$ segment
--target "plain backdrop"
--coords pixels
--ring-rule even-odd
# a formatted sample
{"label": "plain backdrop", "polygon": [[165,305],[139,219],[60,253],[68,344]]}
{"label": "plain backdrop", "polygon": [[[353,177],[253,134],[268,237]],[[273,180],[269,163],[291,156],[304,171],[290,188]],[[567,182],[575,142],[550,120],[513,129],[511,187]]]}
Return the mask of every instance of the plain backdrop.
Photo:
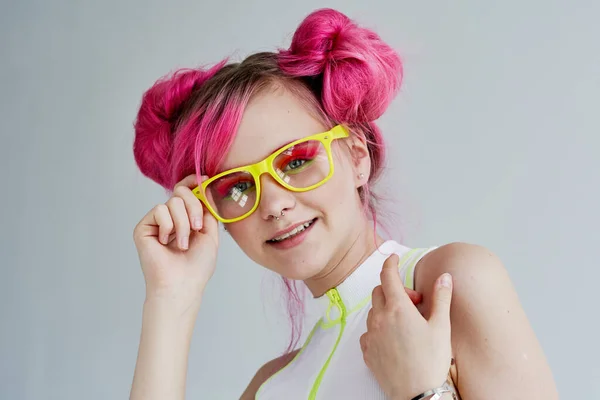
{"label": "plain backdrop", "polygon": [[[298,23],[312,10],[325,6],[337,8],[378,33],[404,57],[405,81],[401,92],[380,122],[390,146],[387,176],[379,188],[393,197],[398,229],[406,246],[419,247],[462,241],[484,245],[501,257],[510,273],[524,307],[546,353],[563,398],[600,398],[598,291],[600,264],[597,260],[600,193],[600,72],[600,3],[593,1],[391,1],[170,1],[46,1],[2,1],[0,17],[0,172],[2,179],[0,207],[0,399],[128,399],[137,352],[145,287],[132,237],[134,225],[154,205],[167,200],[163,189],[139,173],[132,157],[133,123],[143,91],[161,76],[175,68],[211,64],[229,55],[236,62],[249,53],[287,46]],[[189,364],[188,399],[233,399],[239,396],[258,367],[283,351],[289,332],[281,300],[279,280],[248,260],[225,233],[215,276],[209,284],[195,330]]]}

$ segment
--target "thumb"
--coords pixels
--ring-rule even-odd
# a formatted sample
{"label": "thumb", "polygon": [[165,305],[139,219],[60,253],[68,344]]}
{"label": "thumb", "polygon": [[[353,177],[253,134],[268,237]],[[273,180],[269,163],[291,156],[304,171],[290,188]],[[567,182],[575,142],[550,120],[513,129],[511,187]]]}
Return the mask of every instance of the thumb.
{"label": "thumb", "polygon": [[450,327],[450,310],[453,286],[452,276],[448,273],[444,273],[436,280],[434,290],[432,306],[432,309],[429,320],[432,323],[442,327]]}

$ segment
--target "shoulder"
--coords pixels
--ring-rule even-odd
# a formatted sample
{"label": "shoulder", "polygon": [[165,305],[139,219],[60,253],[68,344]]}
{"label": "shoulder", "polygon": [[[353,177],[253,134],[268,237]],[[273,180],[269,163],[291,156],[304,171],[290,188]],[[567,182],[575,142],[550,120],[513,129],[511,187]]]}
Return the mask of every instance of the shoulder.
{"label": "shoulder", "polygon": [[428,253],[418,262],[415,274],[416,289],[423,294],[423,302],[418,308],[427,319],[430,315],[435,280],[446,271],[453,276],[453,289],[450,314],[452,329],[452,344],[459,376],[458,384],[461,395],[466,398],[484,398],[489,390],[500,398],[538,398],[553,399],[557,398],[554,382],[544,354],[518,298],[505,267],[498,256],[483,246],[465,243],[452,243],[440,247]]}
{"label": "shoulder", "polygon": [[429,252],[418,262],[415,274],[415,282],[419,289],[423,289],[427,290],[426,285],[434,282],[437,277],[445,272],[449,273],[460,283],[464,283],[469,282],[471,286],[478,284],[490,284],[489,279],[507,275],[506,270],[503,264],[498,256],[488,249],[479,245],[461,242],[453,242],[439,247]]}
{"label": "shoulder", "polygon": [[[454,242],[437,248],[427,254],[418,262],[415,272],[415,289],[423,294],[424,300],[431,297],[436,279],[446,271],[452,275],[454,285],[452,303],[453,311],[457,311],[466,307],[470,308],[475,303],[483,306],[495,301],[507,301],[516,300],[516,294],[504,265],[498,256],[488,249],[479,245],[461,242]],[[426,301],[423,308],[427,308]]]}
{"label": "shoulder", "polygon": [[254,400],[257,392],[262,384],[272,376],[287,365],[288,365],[301,349],[298,349],[269,361],[259,368],[239,400]]}

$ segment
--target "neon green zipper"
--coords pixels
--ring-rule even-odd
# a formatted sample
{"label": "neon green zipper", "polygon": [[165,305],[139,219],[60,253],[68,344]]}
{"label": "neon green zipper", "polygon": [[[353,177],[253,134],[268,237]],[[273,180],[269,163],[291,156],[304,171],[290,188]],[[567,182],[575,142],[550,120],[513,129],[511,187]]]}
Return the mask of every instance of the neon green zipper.
{"label": "neon green zipper", "polygon": [[310,400],[315,400],[316,396],[324,375],[340,341],[345,328],[347,311],[343,302],[336,288],[334,288],[327,291],[327,295],[330,299],[330,303],[326,313],[328,318],[332,306],[335,305],[340,311],[340,317],[333,321],[328,322],[325,327],[330,327],[335,325],[340,321],[340,331],[333,348],[329,356],[320,371],[314,383],[308,398]]}

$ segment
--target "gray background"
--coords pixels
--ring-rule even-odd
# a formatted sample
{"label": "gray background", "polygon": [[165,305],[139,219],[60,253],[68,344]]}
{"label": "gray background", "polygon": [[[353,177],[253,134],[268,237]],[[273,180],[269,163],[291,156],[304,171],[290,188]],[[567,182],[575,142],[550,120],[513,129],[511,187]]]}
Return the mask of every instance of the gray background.
{"label": "gray background", "polygon": [[[404,58],[406,74],[403,91],[380,122],[390,143],[389,173],[384,185],[395,198],[393,206],[405,244],[416,247],[462,240],[487,246],[503,259],[548,358],[563,398],[600,398],[600,363],[597,288],[600,278],[597,258],[600,194],[599,129],[600,3],[592,1],[506,1],[502,2],[336,1],[326,2],[232,1],[20,1],[3,1],[0,16],[1,162],[0,399],[127,399],[138,347],[144,286],[132,237],[133,226],[156,203],[167,201],[162,189],[138,173],[132,158],[132,124],[142,93],[160,76],[174,68],[215,62],[232,53],[235,60],[251,52],[287,45],[296,26],[307,13],[322,6],[335,7],[380,33]],[[188,398],[229,399],[238,397],[259,365],[282,352],[288,332],[277,279],[249,261],[225,234],[217,271],[208,288],[195,330],[189,365]]]}

